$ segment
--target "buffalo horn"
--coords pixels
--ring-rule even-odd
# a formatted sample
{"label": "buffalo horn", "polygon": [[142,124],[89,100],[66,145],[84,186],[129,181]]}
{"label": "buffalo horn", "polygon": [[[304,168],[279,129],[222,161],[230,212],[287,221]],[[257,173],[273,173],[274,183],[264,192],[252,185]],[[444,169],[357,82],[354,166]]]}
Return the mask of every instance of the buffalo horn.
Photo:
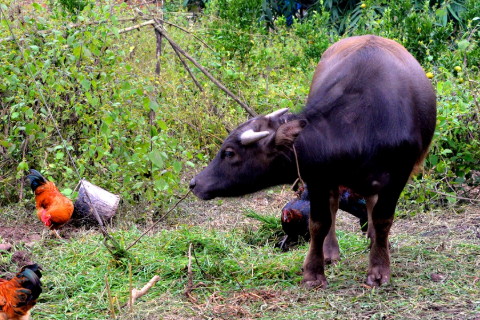
{"label": "buffalo horn", "polygon": [[284,114],[290,110],[288,108],[284,108],[282,109],[281,109],[274,111],[264,117],[271,119],[282,116]]}
{"label": "buffalo horn", "polygon": [[268,131],[264,131],[256,132],[251,129],[249,129],[241,134],[240,136],[240,140],[243,145],[247,145],[255,142],[269,135],[271,133]]}

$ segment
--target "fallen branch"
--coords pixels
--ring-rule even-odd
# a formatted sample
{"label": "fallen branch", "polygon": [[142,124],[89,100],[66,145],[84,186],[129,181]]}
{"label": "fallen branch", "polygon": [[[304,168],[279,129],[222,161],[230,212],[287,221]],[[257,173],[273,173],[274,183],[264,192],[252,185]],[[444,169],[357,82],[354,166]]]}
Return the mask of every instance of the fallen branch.
{"label": "fallen branch", "polygon": [[[143,23],[132,26],[122,29],[118,31],[118,34],[125,33],[134,30],[139,29],[145,26],[152,25],[155,23],[154,20],[150,20],[143,22]],[[110,33],[109,35],[114,35],[114,33]]]}
{"label": "fallen branch", "polygon": [[154,19],[156,23],[154,24],[154,28],[160,32],[170,44],[174,50],[180,53],[189,60],[203,73],[219,88],[223,91],[234,100],[243,108],[253,117],[257,115],[257,113],[247,105],[240,100],[240,99],[221,83],[192,57],[182,49],[181,49],[179,45],[175,42],[168,36],[158,20]]}
{"label": "fallen branch", "polygon": [[429,188],[428,189],[428,190],[441,195],[448,197],[456,198],[456,199],[468,201],[473,202],[480,202],[480,199],[476,199],[459,196],[446,193],[436,190]]}
{"label": "fallen branch", "polygon": [[184,60],[181,55],[176,49],[175,47],[172,47],[177,56],[184,67],[187,71],[190,76],[199,90],[199,91],[204,92],[204,90],[202,86],[200,84],[193,73]]}
{"label": "fallen branch", "polygon": [[155,29],[154,30],[156,38],[156,64],[155,73],[158,75],[160,75],[160,58],[162,54],[162,45],[163,35]]}
{"label": "fallen branch", "polygon": [[139,290],[134,288],[131,292],[131,297],[127,303],[126,306],[130,309],[131,309],[136,300],[141,297],[148,293],[148,292],[160,279],[159,275],[155,275],[146,285]]}

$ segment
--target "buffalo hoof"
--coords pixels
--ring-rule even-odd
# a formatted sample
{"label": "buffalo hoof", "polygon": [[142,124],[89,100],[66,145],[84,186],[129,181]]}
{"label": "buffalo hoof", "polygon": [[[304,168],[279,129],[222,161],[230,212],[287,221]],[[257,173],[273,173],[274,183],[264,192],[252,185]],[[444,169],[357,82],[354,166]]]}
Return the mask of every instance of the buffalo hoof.
{"label": "buffalo hoof", "polygon": [[378,287],[389,282],[390,278],[390,272],[388,268],[378,267],[374,267],[369,270],[369,271],[367,275],[366,284],[371,287]]}
{"label": "buffalo hoof", "polygon": [[332,246],[324,245],[323,248],[324,263],[327,264],[335,264],[340,261],[340,255],[339,251],[338,244],[336,246]]}
{"label": "buffalo hoof", "polygon": [[333,256],[328,256],[324,255],[324,263],[327,264],[335,265],[336,264],[340,261],[340,259],[339,255]]}
{"label": "buffalo hoof", "polygon": [[306,275],[302,281],[302,286],[309,289],[320,289],[318,288],[326,289],[328,285],[328,283],[325,276],[324,275],[316,274],[318,275],[309,276],[308,278]]}

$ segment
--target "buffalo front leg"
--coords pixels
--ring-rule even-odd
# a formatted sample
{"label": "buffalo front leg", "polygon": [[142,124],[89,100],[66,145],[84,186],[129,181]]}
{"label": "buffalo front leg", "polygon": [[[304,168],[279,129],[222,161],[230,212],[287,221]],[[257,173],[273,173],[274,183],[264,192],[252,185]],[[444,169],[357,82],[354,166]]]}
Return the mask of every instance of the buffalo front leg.
{"label": "buffalo front leg", "polygon": [[312,288],[326,288],[328,283],[327,282],[324,271],[324,254],[323,249],[324,241],[330,229],[332,220],[331,217],[328,193],[319,195],[315,194],[310,189],[310,194],[315,196],[311,198],[311,210],[309,223],[310,239],[310,246],[303,267],[303,279],[302,283],[307,287]]}

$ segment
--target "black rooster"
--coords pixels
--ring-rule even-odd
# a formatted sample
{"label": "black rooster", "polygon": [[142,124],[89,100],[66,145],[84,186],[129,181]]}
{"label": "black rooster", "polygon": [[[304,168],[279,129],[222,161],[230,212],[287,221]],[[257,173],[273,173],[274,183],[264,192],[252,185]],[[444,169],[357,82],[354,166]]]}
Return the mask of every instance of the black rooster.
{"label": "black rooster", "polygon": [[[278,246],[281,250],[286,251],[288,250],[288,244],[298,242],[299,237],[304,238],[308,242],[310,238],[308,224],[310,212],[310,201],[307,188],[305,186],[304,190],[300,190],[298,193],[298,199],[292,200],[286,204],[282,210],[281,220],[282,228],[286,235],[279,243]],[[340,209],[349,213],[358,218],[362,232],[367,232],[368,226],[368,215],[366,207],[366,200],[361,196],[350,189],[342,186],[339,189],[340,196],[339,205]]]}

